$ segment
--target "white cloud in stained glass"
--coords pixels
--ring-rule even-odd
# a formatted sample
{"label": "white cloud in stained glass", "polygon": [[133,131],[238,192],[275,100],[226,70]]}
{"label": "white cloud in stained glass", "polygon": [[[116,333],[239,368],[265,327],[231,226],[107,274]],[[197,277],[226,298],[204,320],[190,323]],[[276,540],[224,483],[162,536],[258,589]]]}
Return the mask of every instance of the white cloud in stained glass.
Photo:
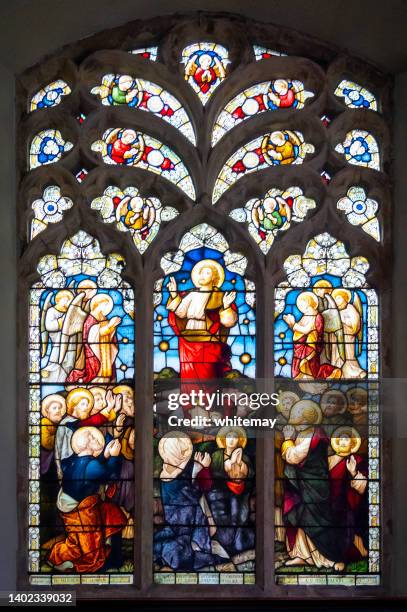
{"label": "white cloud in stained glass", "polygon": [[125,264],[125,260],[120,254],[114,253],[104,255],[101,250],[99,242],[85,231],[81,230],[70,238],[64,241],[58,255],[49,254],[42,257],[38,262],[37,270],[41,278],[39,286],[54,288],[63,288],[68,286],[68,279],[80,276],[95,277],[98,287],[111,289],[116,288],[123,288],[123,307],[132,317],[134,313],[133,292],[127,282],[123,281],[122,274]]}
{"label": "white cloud in stained glass", "polygon": [[151,47],[146,47],[140,48],[133,50],[130,51],[131,54],[140,55],[145,58],[150,60],[151,61],[157,61],[158,50],[158,46],[153,46]]}
{"label": "white cloud in stained glass", "polygon": [[290,187],[285,190],[277,188],[273,188],[268,191],[263,198],[255,198],[250,200],[246,203],[244,208],[239,208],[231,211],[230,215],[235,221],[247,223],[249,232],[258,245],[262,252],[266,254],[273,243],[278,232],[288,230],[292,222],[299,222],[303,221],[307,214],[308,210],[315,208],[316,204],[314,200],[304,196],[302,189],[298,187]]}
{"label": "white cloud in stained glass", "polygon": [[196,145],[196,137],[189,117],[179,101],[171,94],[160,86],[149,81],[124,74],[107,74],[102,77],[102,84],[91,89],[91,93],[99,96],[102,104],[109,106],[118,106],[123,105],[149,112],[169,123],[179,130],[192,144]]}
{"label": "white cloud in stained glass", "polygon": [[311,92],[306,90],[303,83],[299,80],[281,79],[283,78],[256,84],[246,89],[233,98],[220,113],[217,118],[212,133],[212,147],[221,139],[224,134],[243,121],[266,111],[282,108],[295,108],[299,110],[303,108],[307,99],[315,95]]}
{"label": "white cloud in stained glass", "polygon": [[175,152],[166,145],[152,137],[132,129],[119,127],[110,129],[104,132],[102,139],[95,141],[91,146],[92,150],[101,154],[103,161],[107,164],[133,166],[147,170],[163,176],[186,193],[191,199],[195,200],[195,190],[187,168]]}
{"label": "white cloud in stained glass", "polygon": [[[246,269],[248,263],[247,259],[242,253],[231,253],[228,243],[224,237],[218,230],[206,223],[203,223],[190,229],[183,237],[180,243],[178,251],[173,252],[169,252],[164,255],[160,263],[161,267],[166,274],[170,274],[181,269],[185,254],[190,251],[204,247],[218,251],[223,254],[226,267],[231,271],[243,275]],[[160,289],[156,285],[156,291]]]}
{"label": "white cloud in stained glass", "polygon": [[368,260],[364,257],[358,256],[350,258],[343,243],[326,232],[316,236],[308,242],[303,255],[291,255],[285,260],[284,267],[287,276],[288,284],[292,287],[308,286],[312,282],[312,277],[323,274],[329,274],[342,277],[342,283],[344,287],[367,287],[367,282],[365,276],[369,268]]}
{"label": "white cloud in stained glass", "polygon": [[116,223],[118,230],[125,232],[130,232],[134,243],[140,253],[144,253],[156,236],[162,222],[167,222],[173,219],[178,215],[178,211],[171,206],[162,207],[160,199],[152,197],[140,197],[137,187],[128,187],[123,190],[115,186],[109,186],[104,191],[102,196],[94,199],[91,203],[91,208],[99,211],[104,223]]}
{"label": "white cloud in stained glass", "polygon": [[352,130],[347,133],[344,141],[335,147],[335,151],[336,151],[344,155],[347,162],[351,164],[367,167],[377,170],[380,170],[380,157],[378,144],[372,134],[364,130]]}
{"label": "white cloud in stained glass", "polygon": [[230,62],[227,49],[221,45],[211,42],[199,42],[187,46],[182,52],[181,62],[185,64],[184,77],[188,82],[199,97],[204,106],[214,91],[225,78],[227,70],[227,66]]}
{"label": "white cloud in stained glass", "polygon": [[347,107],[359,109],[369,109],[374,111],[378,110],[377,100],[371,92],[355,82],[347,80],[342,80],[337,87],[334,92],[336,96],[344,98]]}
{"label": "white cloud in stained glass", "polygon": [[62,220],[64,212],[73,206],[72,199],[62,196],[60,188],[56,184],[45,188],[43,192],[42,197],[36,200],[32,204],[32,208],[34,212],[34,217],[31,223],[30,239],[32,239],[44,230],[45,230],[49,223],[56,223]]}
{"label": "white cloud in stained glass", "polygon": [[29,111],[32,112],[38,109],[43,109],[52,107],[58,105],[62,101],[62,97],[71,93],[71,89],[65,81],[60,79],[50,83],[36,93],[32,98],[30,104]]}
{"label": "white cloud in stained glass", "polygon": [[256,61],[259,61],[263,59],[267,59],[273,56],[278,56],[282,57],[287,56],[287,54],[282,52],[265,47],[257,45],[253,45],[253,53],[254,51]]}
{"label": "white cloud in stained glass", "polygon": [[271,132],[259,137],[240,148],[229,158],[218,176],[213,190],[212,203],[215,204],[224,192],[228,189],[238,180],[246,174],[258,171],[265,168],[279,165],[302,164],[307,154],[312,154],[315,150],[313,145],[305,142],[302,133],[296,131],[284,130]]}
{"label": "white cloud in stained glass", "polygon": [[347,219],[352,225],[360,227],[377,241],[380,241],[380,225],[376,215],[378,208],[378,202],[367,197],[365,190],[359,186],[351,186],[348,190],[346,196],[338,200],[337,204],[337,208],[345,213]]}
{"label": "white cloud in stained glass", "polygon": [[29,161],[29,168],[33,169],[39,166],[58,162],[62,155],[64,153],[72,149],[73,145],[71,142],[64,140],[59,130],[51,129],[47,129],[39,132],[33,139],[30,146]]}

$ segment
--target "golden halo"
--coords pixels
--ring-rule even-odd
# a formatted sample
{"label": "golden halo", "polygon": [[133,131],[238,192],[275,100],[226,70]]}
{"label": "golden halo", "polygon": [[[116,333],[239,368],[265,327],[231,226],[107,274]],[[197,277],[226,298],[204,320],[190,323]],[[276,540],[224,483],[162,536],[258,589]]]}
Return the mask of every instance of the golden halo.
{"label": "golden halo", "polygon": [[323,417],[321,407],[314,401],[307,398],[295,403],[291,408],[289,418],[289,424],[296,425],[316,425],[321,424]]}
{"label": "golden halo", "polygon": [[191,272],[191,277],[193,284],[197,287],[199,287],[199,275],[202,268],[207,267],[215,268],[218,276],[218,280],[215,284],[216,287],[221,287],[224,281],[225,273],[223,267],[216,261],[212,259],[204,259],[195,264]]}
{"label": "golden halo", "polygon": [[57,402],[57,403],[62,405],[65,410],[66,408],[66,403],[65,399],[62,395],[56,394],[52,394],[43,398],[43,399],[41,403],[41,410],[43,411],[47,411],[49,407],[53,402]]}
{"label": "golden halo", "polygon": [[[361,445],[361,438],[359,433],[354,427],[347,425],[338,427],[332,434],[331,439],[331,446],[335,453],[341,456],[348,456],[358,451]],[[351,447],[348,452],[344,452],[340,447],[338,441],[344,434],[351,438]]]}
{"label": "golden halo", "polygon": [[247,441],[247,435],[245,431],[242,427],[231,425],[233,426],[225,426],[221,428],[218,432],[216,436],[216,443],[219,448],[226,448],[226,437],[228,433],[233,432],[237,433],[239,440],[239,447],[245,448]]}

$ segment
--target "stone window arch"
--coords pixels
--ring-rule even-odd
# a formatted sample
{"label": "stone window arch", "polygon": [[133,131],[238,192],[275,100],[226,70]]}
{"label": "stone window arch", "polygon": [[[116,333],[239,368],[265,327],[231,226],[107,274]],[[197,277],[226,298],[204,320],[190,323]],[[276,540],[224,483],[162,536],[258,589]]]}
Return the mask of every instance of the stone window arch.
{"label": "stone window arch", "polygon": [[[21,586],[71,584],[87,597],[96,596],[95,584],[104,585],[105,597],[190,597],[189,583],[195,584],[194,595],[267,598],[337,592],[339,586],[349,585],[356,594],[376,594],[382,589],[389,536],[381,500],[389,480],[380,478],[385,459],[378,444],[380,423],[378,378],[388,375],[388,341],[381,334],[381,321],[390,308],[390,282],[384,269],[391,242],[391,202],[390,85],[387,76],[365,62],[297,33],[233,16],[205,15],[171,16],[127,25],[68,46],[18,76],[17,148],[19,268],[19,331],[20,515],[19,580]],[[154,484],[153,480],[154,328],[153,294],[166,271],[161,259],[178,250],[185,236],[204,225],[216,231],[232,254],[240,254],[247,261],[242,276],[256,291],[255,376],[282,391],[299,390],[300,380],[276,370],[275,298],[292,271],[289,261],[299,261],[314,238],[327,234],[342,247],[358,276],[350,291],[353,300],[362,286],[378,294],[374,320],[359,341],[375,352],[375,368],[357,380],[371,394],[365,436],[369,504],[364,523],[369,533],[367,554],[332,571],[313,565],[310,572],[289,570],[281,578],[282,547],[273,544],[280,527],[274,511],[279,453],[271,436],[257,438],[253,476],[256,488],[253,553],[235,570],[210,568],[204,580],[199,567],[182,568],[163,580],[153,552]],[[44,376],[53,346],[43,315],[44,302],[50,294],[48,307],[55,307],[55,294],[62,290],[71,291],[71,300],[79,295],[78,283],[88,275],[97,284],[96,292],[123,296],[122,324],[127,314],[134,323],[134,375],[105,379],[99,370],[86,382],[83,377],[52,380],[49,390],[66,398],[74,384],[132,387],[136,400],[134,453],[133,480],[134,506],[126,515],[126,528],[131,528],[128,571],[108,572],[106,561],[72,573],[43,567],[54,541],[48,532],[44,545],[43,530],[51,532],[40,506],[41,474],[41,407],[48,394]],[[96,262],[95,270],[86,252],[75,247],[89,239]],[[69,258],[81,263],[76,274],[62,273]],[[61,542],[64,532],[61,516],[51,512]],[[322,394],[302,389],[305,400],[320,402]],[[109,350],[124,337],[120,329],[108,342]],[[46,293],[30,303],[29,295],[42,290]],[[342,376],[344,385],[355,386],[352,377]],[[319,273],[310,274],[312,287]],[[291,339],[290,351],[295,353],[295,339]],[[81,370],[75,360],[71,370]]]}

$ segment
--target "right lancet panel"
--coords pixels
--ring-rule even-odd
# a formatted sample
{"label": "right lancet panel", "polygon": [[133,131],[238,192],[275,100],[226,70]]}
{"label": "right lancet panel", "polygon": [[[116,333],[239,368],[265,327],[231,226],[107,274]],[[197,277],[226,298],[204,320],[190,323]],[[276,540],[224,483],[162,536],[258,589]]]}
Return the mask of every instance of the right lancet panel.
{"label": "right lancet panel", "polygon": [[376,291],[368,287],[364,276],[368,268],[368,261],[361,257],[350,258],[341,242],[326,233],[315,237],[308,244],[303,256],[292,255],[284,263],[288,280],[277,286],[275,296],[275,371],[280,396],[278,422],[275,438],[275,527],[276,579],[279,584],[367,585],[380,583],[379,554],[379,458],[378,351],[378,303]]}

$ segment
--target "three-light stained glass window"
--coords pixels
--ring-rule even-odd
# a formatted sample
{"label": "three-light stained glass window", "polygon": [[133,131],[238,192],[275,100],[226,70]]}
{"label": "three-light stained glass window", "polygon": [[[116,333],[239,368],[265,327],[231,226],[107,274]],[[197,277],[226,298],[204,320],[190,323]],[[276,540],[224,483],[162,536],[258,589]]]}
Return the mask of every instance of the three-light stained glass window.
{"label": "three-light stained glass window", "polygon": [[[41,82],[28,75],[19,134],[26,154],[21,164],[21,267],[28,309],[23,315],[28,358],[21,391],[29,443],[23,453],[26,469],[26,583],[39,586],[74,585],[85,592],[88,585],[130,590],[184,589],[184,585],[252,586],[267,583],[267,597],[298,586],[376,586],[382,583],[382,469],[380,383],[382,373],[380,260],[387,254],[389,169],[386,106],[379,87],[361,72],[316,57],[303,63],[294,45],[284,50],[274,36],[257,38],[249,23],[246,35],[230,21],[230,31],[203,26],[192,41],[186,31],[166,24],[167,33],[150,31],[151,37],[127,39],[109,55],[100,49],[53,63],[50,77]],[[260,378],[278,394],[274,429],[260,432],[235,420],[253,414],[235,400],[258,390]],[[173,397],[202,390],[204,396],[169,408]],[[211,418],[210,429],[180,422],[195,418]],[[148,482],[144,463],[141,450],[151,459]],[[274,508],[268,503],[271,485],[274,489]],[[168,427],[169,412],[180,424]],[[149,422],[149,434],[139,425]],[[274,551],[264,548],[273,539]]]}

